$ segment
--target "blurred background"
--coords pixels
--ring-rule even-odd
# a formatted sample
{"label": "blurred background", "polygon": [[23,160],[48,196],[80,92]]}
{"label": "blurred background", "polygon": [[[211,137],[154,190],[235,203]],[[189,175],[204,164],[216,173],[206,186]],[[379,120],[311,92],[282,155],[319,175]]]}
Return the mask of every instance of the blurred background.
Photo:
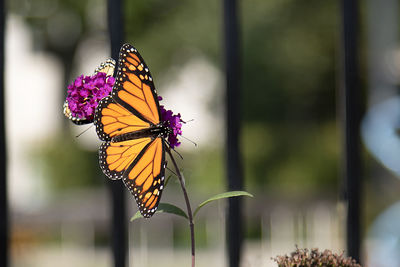
{"label": "blurred background", "polygon": [[[245,190],[253,194],[254,198],[244,200],[245,234],[242,266],[276,266],[270,257],[294,251],[296,243],[300,247],[328,249],[341,253],[345,248],[345,210],[341,172],[343,162],[341,125],[339,121],[337,97],[342,66],[340,8],[338,0],[253,0],[240,2],[241,58],[241,146],[244,171]],[[111,266],[110,237],[110,192],[98,165],[97,150],[100,143],[93,127],[78,137],[88,127],[72,125],[62,114],[67,85],[79,74],[90,75],[99,64],[110,57],[106,1],[84,0],[8,0],[6,27],[6,118],[8,153],[8,178],[11,225],[11,266],[19,267],[74,266]],[[125,39],[139,50],[150,68],[159,94],[163,96],[163,104],[190,122],[184,125],[183,136],[197,143],[197,147],[183,139],[178,151],[185,157],[178,162],[183,171],[193,207],[213,194],[226,191],[224,139],[224,104],[225,92],[223,59],[222,6],[221,1],[205,0],[179,1],[148,0],[144,1],[124,1],[124,15]],[[400,188],[400,144],[397,132],[400,121],[400,102],[398,88],[400,75],[399,10],[398,1],[367,0],[360,3],[360,40],[361,86],[365,113],[362,123],[363,150],[362,229],[363,259],[367,266],[400,266],[399,246]],[[190,263],[189,230],[186,221],[172,215],[160,214],[149,220],[139,220],[129,224],[129,266],[186,266]],[[225,201],[220,201],[204,208],[196,221],[197,266],[226,266],[225,221]],[[163,201],[185,208],[177,180],[173,178],[163,193]],[[126,192],[129,217],[137,211],[133,198]]]}

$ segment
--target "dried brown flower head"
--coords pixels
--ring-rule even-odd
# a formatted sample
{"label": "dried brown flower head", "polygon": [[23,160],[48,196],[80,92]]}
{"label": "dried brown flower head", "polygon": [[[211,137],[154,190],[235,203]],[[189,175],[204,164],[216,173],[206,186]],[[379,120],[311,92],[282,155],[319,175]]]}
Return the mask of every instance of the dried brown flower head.
{"label": "dried brown flower head", "polygon": [[343,252],[340,254],[333,253],[329,250],[325,250],[321,252],[316,248],[310,251],[307,249],[299,249],[296,245],[296,251],[292,252],[290,256],[278,256],[272,259],[277,263],[279,267],[362,267],[355,260],[350,257],[345,257]]}

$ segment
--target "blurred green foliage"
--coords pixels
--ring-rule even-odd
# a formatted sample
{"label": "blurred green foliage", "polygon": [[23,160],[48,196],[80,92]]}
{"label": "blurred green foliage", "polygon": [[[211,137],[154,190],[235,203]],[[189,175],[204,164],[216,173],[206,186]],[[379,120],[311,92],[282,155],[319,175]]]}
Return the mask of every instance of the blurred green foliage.
{"label": "blurred green foliage", "polygon": [[336,1],[261,1],[256,3],[248,1],[243,3],[243,83],[243,93],[244,100],[243,119],[247,122],[266,122],[272,126],[286,125],[297,130],[308,130],[307,123],[319,123],[335,120],[335,92],[337,76],[335,62],[339,57],[335,52],[338,44],[339,20],[339,12]]}
{"label": "blurred green foliage", "polygon": [[[181,223],[177,224],[174,224],[173,232],[174,238],[174,246],[175,248],[182,247],[187,247],[187,245],[191,243],[189,228],[185,226],[188,224]],[[208,235],[207,230],[207,228],[204,220],[201,220],[196,222],[195,227],[195,233],[196,249],[205,247],[211,244],[209,244],[211,240],[207,240]]]}
{"label": "blurred green foliage", "polygon": [[263,184],[274,189],[291,192],[296,191],[306,194],[310,190],[336,190],[338,171],[338,156],[340,147],[336,125],[336,82],[337,78],[336,65],[337,56],[335,52],[338,42],[339,13],[336,1],[259,1],[251,4],[247,0],[243,5],[243,92],[243,118],[244,122],[242,144],[245,161],[246,182],[253,187]]}
{"label": "blurred green foliage", "polygon": [[[338,161],[340,144],[338,143],[337,132],[334,124],[329,125],[313,126],[308,128],[308,131],[283,128],[268,128],[264,125],[253,125],[244,129],[243,140],[242,140],[244,156],[245,172],[245,177],[252,177],[247,182],[250,187],[256,188],[261,185],[269,187],[276,190],[281,190],[290,192],[297,191],[307,194],[311,190],[335,190],[335,184],[337,183],[338,169]],[[257,146],[245,145],[250,144],[257,139]]]}
{"label": "blurred green foliage", "polygon": [[52,192],[58,193],[56,192],[67,191],[73,189],[81,189],[100,185],[104,184],[103,177],[100,173],[98,162],[98,153],[91,151],[84,150],[71,136],[60,135],[51,140],[47,140],[44,144],[40,144],[40,148],[36,147],[32,153],[33,165],[42,166],[43,174]]}

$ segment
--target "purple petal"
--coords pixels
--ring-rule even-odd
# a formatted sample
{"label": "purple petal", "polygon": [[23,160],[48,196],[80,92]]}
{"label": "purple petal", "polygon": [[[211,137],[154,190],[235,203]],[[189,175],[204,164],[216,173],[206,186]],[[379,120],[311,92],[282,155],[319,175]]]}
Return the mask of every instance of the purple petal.
{"label": "purple petal", "polygon": [[78,87],[82,86],[84,77],[82,74],[81,76],[80,76],[77,78],[76,79],[74,82],[74,86],[77,87]]}
{"label": "purple petal", "polygon": [[111,86],[112,87],[113,86],[115,82],[115,78],[111,76],[107,78],[107,84]]}

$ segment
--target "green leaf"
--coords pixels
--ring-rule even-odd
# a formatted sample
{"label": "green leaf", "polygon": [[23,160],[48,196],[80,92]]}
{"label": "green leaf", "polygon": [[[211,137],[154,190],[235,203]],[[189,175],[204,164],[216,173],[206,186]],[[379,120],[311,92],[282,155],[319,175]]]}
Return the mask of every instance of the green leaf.
{"label": "green leaf", "polygon": [[253,195],[247,192],[243,191],[231,191],[219,194],[218,194],[208,199],[200,204],[196,209],[194,213],[193,217],[195,217],[200,208],[209,203],[213,201],[226,198],[242,196],[246,196],[253,197]]}
{"label": "green leaf", "polygon": [[[184,211],[178,207],[172,204],[166,203],[160,203],[156,212],[157,213],[168,213],[177,215],[185,218],[188,219],[188,217]],[[131,222],[135,220],[144,217],[139,213],[141,212],[137,211],[134,216],[130,219]]]}

